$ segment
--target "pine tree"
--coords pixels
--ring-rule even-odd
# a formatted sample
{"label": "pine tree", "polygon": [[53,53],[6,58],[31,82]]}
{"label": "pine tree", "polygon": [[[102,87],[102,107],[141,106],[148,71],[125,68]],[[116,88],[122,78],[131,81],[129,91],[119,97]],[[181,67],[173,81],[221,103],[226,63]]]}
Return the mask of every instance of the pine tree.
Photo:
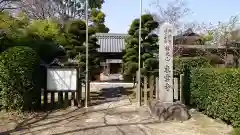
{"label": "pine tree", "polygon": [[[85,71],[86,65],[86,48],[85,44],[86,36],[86,25],[84,21],[80,20],[75,20],[73,21],[69,21],[66,25],[65,27],[66,37],[68,39],[68,43],[65,45],[65,49],[66,47],[68,57],[72,59],[76,59],[78,61],[78,65],[80,66],[81,71]],[[89,69],[91,77],[94,74],[99,73],[100,63],[100,58],[97,49],[101,46],[97,44],[97,38],[94,36],[95,32],[95,28],[93,27],[89,27],[89,34],[88,32],[89,40],[88,44],[89,50],[89,56],[88,54],[89,60]]]}
{"label": "pine tree", "polygon": [[[153,17],[149,14],[146,14],[141,16],[142,21],[141,42],[141,71],[144,73],[149,73],[149,71],[153,71],[153,70],[158,68],[158,61],[155,55],[158,51],[158,36],[152,32],[159,26],[158,22],[154,21]],[[138,57],[139,41],[138,43],[139,35],[139,27],[140,19],[135,19],[132,23],[128,32],[129,36],[126,40],[126,42],[123,59],[124,65],[124,75],[127,76],[135,77],[136,73],[138,69]]]}

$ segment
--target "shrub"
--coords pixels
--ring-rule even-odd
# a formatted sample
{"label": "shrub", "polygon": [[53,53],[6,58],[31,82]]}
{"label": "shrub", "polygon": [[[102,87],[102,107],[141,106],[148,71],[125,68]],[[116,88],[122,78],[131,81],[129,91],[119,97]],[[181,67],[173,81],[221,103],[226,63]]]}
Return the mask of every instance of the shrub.
{"label": "shrub", "polygon": [[212,66],[210,64],[210,60],[205,57],[175,57],[173,62],[174,70],[174,75],[177,76],[184,73],[186,70],[190,70],[191,68],[202,67],[208,67]]}
{"label": "shrub", "polygon": [[232,135],[240,135],[240,128],[234,128],[232,132]]}
{"label": "shrub", "polygon": [[191,83],[190,87],[191,95],[191,104],[195,105],[198,109],[202,110],[205,114],[214,118],[219,118],[227,122],[232,124],[235,127],[240,127],[240,74],[240,70],[238,69],[222,68],[206,68],[204,69],[196,69],[191,71]]}
{"label": "shrub", "polygon": [[3,52],[0,56],[0,90],[1,88],[0,95],[0,104],[4,109],[11,110],[15,110],[32,109],[39,106],[41,102],[41,95],[40,97],[41,91],[37,88],[39,88],[38,82],[37,80],[40,63],[39,64],[40,60],[36,52],[30,48],[26,47],[19,46],[17,47],[13,47]]}
{"label": "shrub", "polygon": [[[189,70],[193,68],[206,67],[204,68],[209,67],[211,67],[211,60],[205,57],[174,57],[173,62],[173,70],[174,76],[179,76],[181,74],[185,74],[183,73],[187,70]],[[157,76],[158,76],[158,69],[154,70],[156,71],[152,71],[152,75],[153,74]]]}
{"label": "shrub", "polygon": [[184,104],[189,105],[190,103],[190,82],[191,84],[190,75],[190,70],[194,69],[195,68],[205,67],[209,67],[211,66],[210,61],[208,58],[204,57],[175,57],[174,60],[174,76],[179,76],[180,74],[184,74],[184,79],[183,92],[183,96],[185,100]]}

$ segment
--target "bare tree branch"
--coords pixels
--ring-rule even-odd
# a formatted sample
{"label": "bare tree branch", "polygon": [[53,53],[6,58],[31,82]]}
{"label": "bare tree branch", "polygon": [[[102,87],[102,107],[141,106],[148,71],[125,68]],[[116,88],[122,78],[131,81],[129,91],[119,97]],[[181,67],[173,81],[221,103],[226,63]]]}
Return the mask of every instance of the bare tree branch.
{"label": "bare tree branch", "polygon": [[153,11],[146,11],[152,13],[156,20],[160,23],[164,22],[168,22],[174,25],[177,29],[181,27],[181,19],[190,14],[190,10],[187,6],[187,3],[185,1],[181,0],[173,0],[167,3],[166,7],[163,6],[163,0],[154,0],[154,2],[150,4],[151,9],[153,9]]}
{"label": "bare tree branch", "polygon": [[[226,22],[218,22],[217,26],[216,24],[215,26],[210,23],[209,25],[202,25],[197,23],[193,23],[192,26],[189,27],[193,28],[197,28],[203,32],[203,33],[208,34],[212,37],[210,41],[208,41],[207,45],[215,46],[215,47],[217,50],[217,54],[220,59],[225,62],[225,66],[229,66],[227,65],[229,64],[227,59],[229,51],[229,48],[233,53],[234,57],[239,57],[239,50],[238,46],[235,46],[235,44],[239,44],[240,38],[240,25],[239,21],[240,21],[238,16],[233,16]],[[213,54],[204,48],[203,50],[207,56],[211,56]]]}
{"label": "bare tree branch", "polygon": [[220,45],[226,45],[231,43],[232,42],[238,41],[240,39],[239,30],[240,29],[239,25],[240,27],[239,18],[238,16],[232,16],[229,20],[228,22],[219,22],[215,28],[210,31],[213,33],[213,42],[219,46]]}
{"label": "bare tree branch", "polygon": [[7,10],[16,9],[16,7],[14,7],[13,2],[20,1],[18,0],[0,0],[0,12],[5,11],[3,10]]}

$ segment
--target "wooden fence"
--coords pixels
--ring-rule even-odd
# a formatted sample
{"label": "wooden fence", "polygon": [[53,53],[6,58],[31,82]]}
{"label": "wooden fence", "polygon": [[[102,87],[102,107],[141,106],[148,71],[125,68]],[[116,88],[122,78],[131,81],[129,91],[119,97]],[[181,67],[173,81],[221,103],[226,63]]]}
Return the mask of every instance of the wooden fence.
{"label": "wooden fence", "polygon": [[45,108],[52,107],[50,108],[59,107],[76,106],[82,106],[83,104],[82,93],[81,89],[80,91],[73,92],[75,91],[50,91],[44,90],[43,99],[43,105]]}
{"label": "wooden fence", "polygon": [[[147,104],[148,102],[148,100],[159,99],[159,82],[159,78],[155,76],[151,76],[150,78],[144,77],[143,89],[142,93],[144,102],[144,104]],[[182,74],[178,77],[174,77],[173,80],[173,101],[181,101],[179,102],[184,103],[183,89],[184,79],[184,75]]]}

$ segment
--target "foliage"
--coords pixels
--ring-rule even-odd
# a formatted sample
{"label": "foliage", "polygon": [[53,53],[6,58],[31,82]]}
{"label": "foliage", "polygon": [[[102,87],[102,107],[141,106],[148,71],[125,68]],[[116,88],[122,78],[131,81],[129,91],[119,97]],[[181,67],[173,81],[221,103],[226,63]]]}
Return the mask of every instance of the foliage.
{"label": "foliage", "polygon": [[174,68],[174,74],[175,76],[179,76],[181,74],[185,74],[183,73],[187,70],[191,70],[193,68],[206,67],[204,68],[212,66],[210,64],[210,60],[208,58],[204,57],[175,57],[174,60],[173,64]]}
{"label": "foliage", "polygon": [[28,23],[26,19],[22,16],[15,18],[9,15],[9,13],[5,12],[0,12],[0,31],[1,35],[0,42],[1,44],[0,49],[0,53],[9,47],[13,46],[13,42],[17,39],[26,34],[23,32],[25,27]]}
{"label": "foliage", "polygon": [[[158,62],[156,56],[155,58],[155,54],[158,50],[158,43],[157,45],[158,40],[158,36],[156,34],[150,33],[157,28],[159,24],[153,19],[152,15],[148,14],[146,14],[141,16],[142,20],[142,24],[141,39],[142,39],[141,44],[141,68],[146,71],[153,71],[153,70],[158,68]],[[124,65],[123,64],[124,70],[124,74],[130,76],[134,77],[135,74],[138,69],[138,51],[139,47],[138,43],[139,33],[139,19],[135,19],[132,23],[128,32],[129,36],[126,40],[126,41],[123,59]]]}
{"label": "foliage", "polygon": [[[33,20],[31,24],[28,25],[25,29],[27,34],[26,37],[22,38],[20,42],[22,46],[23,44],[27,45],[37,51],[39,55],[44,62],[49,63],[56,57],[65,55],[64,51],[65,50],[61,49],[60,45],[63,45],[67,43],[64,33],[61,31],[61,27],[60,26],[56,21],[49,19],[47,20]],[[14,44],[19,44],[19,42],[17,43]]]}
{"label": "foliage", "polygon": [[[66,24],[65,29],[67,36],[68,43],[65,47],[67,51],[67,56],[68,54],[69,58],[76,59],[78,60],[78,63],[82,70],[83,71],[85,71],[86,61],[86,48],[85,44],[86,38],[86,25],[84,21],[80,20],[73,20],[75,21],[70,21]],[[98,71],[100,67],[100,61],[99,54],[97,50],[97,48],[101,47],[97,43],[97,38],[93,35],[95,34],[95,30],[93,27],[89,27],[89,40],[88,44],[89,50],[89,69],[91,72],[91,74],[97,72],[99,72]]]}
{"label": "foliage", "polygon": [[42,39],[38,37],[34,38],[29,38],[28,37],[20,39],[20,41],[16,41],[14,46],[25,46],[29,47],[33,49],[37,52],[40,57],[42,61],[43,62],[47,64],[51,63],[54,59],[65,55],[65,52],[63,48],[62,48],[53,41],[51,40]]}
{"label": "foliage", "polygon": [[[66,21],[74,19],[84,19],[85,15],[85,11],[86,5],[85,7],[86,1],[84,0],[22,0],[19,2],[15,2],[15,7],[19,8],[23,12],[30,18],[33,19],[41,19],[56,18],[64,24],[65,22]],[[101,9],[104,2],[104,0],[88,0],[88,9],[90,15],[91,13],[91,9]]]}
{"label": "foliage", "polygon": [[104,23],[105,21],[105,14],[100,10],[96,9],[92,9],[91,15],[90,19],[91,19],[93,23],[93,27],[95,27],[95,32],[98,33],[107,33],[109,32],[109,28],[106,27]]}
{"label": "foliage", "polygon": [[16,46],[27,46],[33,48],[40,56],[43,61],[47,63],[51,62],[52,60],[60,55],[64,55],[64,51],[59,47],[60,44],[64,44],[66,43],[65,38],[61,31],[60,27],[55,21],[51,20],[33,20],[30,24],[28,18],[22,13],[20,13],[18,17],[13,17],[11,16],[7,13],[0,13],[0,19],[4,21],[0,21],[1,36],[0,41],[1,45],[0,48],[0,52],[1,52],[11,47]]}
{"label": "foliage", "polygon": [[[198,68],[202,68],[211,67],[213,66],[211,62],[211,59],[204,57],[174,57],[173,62],[173,72],[174,76],[180,76],[181,74],[185,74],[186,71],[190,71],[191,69]],[[156,75],[158,75],[158,71],[156,69]]]}
{"label": "foliage", "polygon": [[0,12],[0,28],[5,31],[8,32],[19,30],[19,28],[22,28],[27,24],[29,23],[27,22],[25,17],[21,15],[23,14],[21,12],[17,18],[15,18],[9,15],[9,13],[5,12]]}
{"label": "foliage", "polygon": [[185,100],[185,104],[188,105],[190,104],[190,85],[191,81],[190,76],[190,71],[196,68],[202,68],[211,67],[210,63],[211,64],[209,59],[205,57],[176,57],[175,56],[173,65],[174,67],[174,76],[180,76],[178,75],[183,74],[184,76],[183,92],[183,96]]}
{"label": "foliage", "polygon": [[50,39],[54,41],[56,41],[56,43],[60,44],[64,42],[64,36],[62,32],[61,31],[61,26],[55,21],[51,19],[46,19],[44,20],[34,20],[28,25],[26,29],[27,31],[28,36],[34,37],[38,37],[42,39]]}
{"label": "foliage", "polygon": [[207,33],[201,36],[201,41],[200,45],[206,45],[211,41],[213,40],[213,32],[209,31]]}
{"label": "foliage", "polygon": [[[27,46],[32,48],[39,54],[41,58],[45,63],[49,63],[57,57],[65,55],[64,50],[60,47],[63,46],[67,48],[65,49],[71,50],[70,58],[75,58],[79,51],[77,48],[76,41],[80,44],[78,49],[84,50],[86,49],[82,48],[85,41],[85,22],[83,22],[78,29],[82,29],[81,30],[80,34],[75,31],[73,26],[69,32],[70,24],[78,21],[79,20],[68,21],[65,25],[64,32],[63,28],[58,19],[54,20],[53,18],[49,19],[44,19],[44,17],[40,19],[33,19],[29,16],[28,12],[25,12],[24,8],[20,8],[24,11],[17,17],[13,17],[3,11],[0,15],[1,22],[0,23],[0,27],[2,31],[0,33],[1,38],[0,39],[1,46],[0,47],[0,52],[1,52],[12,46]],[[91,26],[89,26],[89,34],[90,36],[97,32],[107,32],[110,30],[104,25],[105,17],[104,13],[100,10],[103,0],[89,0],[90,14],[89,12],[90,18],[89,16]],[[68,1],[72,4],[65,3],[62,1],[52,1],[50,2],[55,2],[62,6],[59,7],[65,7],[61,10],[67,11],[67,16],[70,16],[70,12],[76,9],[80,10],[75,12],[81,12],[80,16],[84,15],[84,6],[85,1]],[[44,0],[36,4],[39,4],[45,2],[42,6],[48,5],[50,1],[45,1]],[[96,47],[90,48],[91,53],[95,54],[96,49],[93,49],[99,46],[97,45],[94,46]],[[95,37],[90,37],[91,43],[96,41]],[[82,54],[81,61],[85,61],[85,58]],[[92,63],[100,63],[96,59]],[[32,19],[30,24],[29,19],[25,16],[27,16]],[[73,8],[64,8],[69,6]],[[85,64],[81,62],[81,66]],[[41,14],[40,10],[37,11]],[[44,7],[42,10],[46,10]],[[29,10],[31,12],[35,10]],[[74,18],[73,16],[69,18]],[[75,35],[79,34],[78,36]]]}
{"label": "foliage", "polygon": [[14,109],[14,110],[33,109],[39,106],[41,102],[40,98],[41,92],[39,88],[37,80],[40,63],[39,64],[40,61],[38,56],[35,51],[30,48],[26,47],[22,47],[20,46],[18,47],[13,47],[3,52],[0,56],[0,90],[1,88],[0,95],[0,106],[5,109],[9,110]]}
{"label": "foliage", "polygon": [[232,135],[240,135],[240,128],[234,128],[232,132]]}
{"label": "foliage", "polygon": [[198,69],[192,70],[191,75],[191,83],[190,87],[191,93],[191,103],[208,115],[214,118],[219,118],[230,123],[235,127],[240,127],[240,112],[239,110],[240,106],[239,101],[240,103],[240,91],[239,93],[240,85],[240,71],[239,69],[227,68],[209,68],[205,69],[201,68],[203,69]]}

